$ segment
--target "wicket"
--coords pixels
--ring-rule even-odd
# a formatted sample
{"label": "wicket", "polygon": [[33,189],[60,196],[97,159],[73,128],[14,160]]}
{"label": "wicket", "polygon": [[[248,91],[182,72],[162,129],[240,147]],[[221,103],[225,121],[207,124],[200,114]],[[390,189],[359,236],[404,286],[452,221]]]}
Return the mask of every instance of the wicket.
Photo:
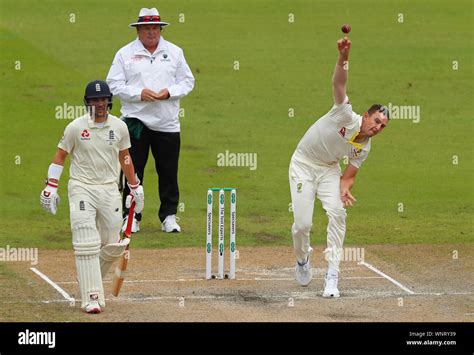
{"label": "wicket", "polygon": [[207,215],[206,238],[206,279],[210,279],[213,278],[212,271],[212,250],[213,208],[213,191],[219,191],[218,216],[218,270],[217,279],[225,279],[227,275],[224,274],[224,222],[225,208],[224,204],[225,200],[225,191],[230,191],[230,254],[229,279],[235,279],[235,265],[236,231],[236,188],[209,188],[207,194]]}

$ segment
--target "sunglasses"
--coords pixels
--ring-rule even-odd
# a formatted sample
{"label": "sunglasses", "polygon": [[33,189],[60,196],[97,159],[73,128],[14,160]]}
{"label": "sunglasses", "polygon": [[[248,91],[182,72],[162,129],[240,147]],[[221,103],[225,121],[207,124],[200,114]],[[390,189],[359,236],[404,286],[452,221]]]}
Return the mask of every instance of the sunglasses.
{"label": "sunglasses", "polygon": [[381,113],[383,113],[389,120],[390,118],[389,111],[387,107],[385,106],[381,106],[381,108],[377,111]]}
{"label": "sunglasses", "polygon": [[159,16],[153,15],[155,16],[143,16],[138,18],[138,22],[155,22],[160,21],[160,16]]}

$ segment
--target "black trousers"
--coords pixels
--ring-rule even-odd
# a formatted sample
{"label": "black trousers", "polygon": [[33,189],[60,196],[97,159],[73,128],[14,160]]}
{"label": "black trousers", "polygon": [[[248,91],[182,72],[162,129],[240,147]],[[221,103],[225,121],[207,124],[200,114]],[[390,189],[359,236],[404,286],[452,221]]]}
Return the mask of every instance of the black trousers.
{"label": "black trousers", "polygon": [[[162,223],[168,215],[176,214],[179,201],[178,172],[178,166],[180,147],[180,132],[175,133],[152,131],[145,126],[139,140],[134,139],[131,135],[131,147],[129,151],[131,155],[135,170],[142,184],[144,180],[144,172],[150,149],[150,147],[155,161],[155,166],[158,177],[158,191],[161,203],[158,213],[158,217]],[[125,200],[130,191],[127,184],[125,182],[123,196],[123,204],[124,218],[128,213],[128,209],[125,208]],[[141,214],[136,215],[137,220],[141,220]]]}

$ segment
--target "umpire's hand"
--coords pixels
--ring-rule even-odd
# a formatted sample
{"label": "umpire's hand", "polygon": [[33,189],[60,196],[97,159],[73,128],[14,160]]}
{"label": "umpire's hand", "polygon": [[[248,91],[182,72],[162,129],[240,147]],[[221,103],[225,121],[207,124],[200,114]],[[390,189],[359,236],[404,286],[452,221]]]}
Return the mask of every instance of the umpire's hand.
{"label": "umpire's hand", "polygon": [[163,89],[158,93],[157,93],[150,89],[146,88],[142,90],[141,95],[141,100],[144,101],[150,101],[165,100],[169,98],[170,96],[169,92],[167,89]]}

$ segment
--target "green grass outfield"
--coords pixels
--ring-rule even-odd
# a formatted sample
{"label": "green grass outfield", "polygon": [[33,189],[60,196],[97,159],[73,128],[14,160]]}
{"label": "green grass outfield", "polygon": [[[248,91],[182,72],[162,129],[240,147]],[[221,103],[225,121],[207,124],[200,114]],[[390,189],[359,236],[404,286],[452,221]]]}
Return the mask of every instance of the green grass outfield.
{"label": "green grass outfield", "polygon": [[[337,55],[336,40],[341,37],[340,27],[344,22],[353,25],[349,93],[355,112],[362,113],[374,102],[421,106],[421,119],[418,124],[408,120],[392,120],[385,132],[373,140],[372,152],[360,172],[353,192],[359,202],[348,212],[346,245],[361,245],[375,243],[460,243],[473,241],[473,113],[473,6],[471,1],[239,1],[235,0],[169,1],[49,1],[2,0],[0,4],[1,86],[1,218],[0,245],[69,249],[71,245],[66,185],[68,169],[63,174],[60,190],[62,201],[58,215],[52,217],[40,209],[39,200],[45,176],[63,129],[71,121],[55,118],[55,108],[64,104],[81,105],[85,83],[96,78],[104,79],[117,50],[135,38],[135,31],[127,26],[136,19],[140,7],[158,6],[163,19],[172,23],[164,32],[164,37],[182,47],[196,79],[195,90],[181,102],[186,114],[182,119],[182,144],[179,179],[184,212],[179,213],[184,234],[170,235],[158,232],[156,178],[152,159],[148,163],[145,180],[146,204],[141,233],[134,235],[134,247],[205,246],[206,187],[224,185],[238,187],[238,245],[291,245],[290,227],[293,219],[289,209],[288,163],[297,143],[311,124],[332,106],[331,77]],[[253,171],[246,167],[217,167],[217,154],[226,152],[258,153],[258,167]],[[319,206],[315,211],[313,243],[325,243],[326,217]],[[117,99],[112,113],[119,115],[119,103]],[[179,23],[179,14],[185,14],[185,23]],[[21,61],[21,70],[15,70],[15,61]],[[397,21],[401,12],[405,18],[403,24]],[[290,108],[295,110],[294,118],[287,115]],[[240,70],[234,70],[234,61],[239,61]],[[458,156],[459,164],[453,165],[453,155]],[[455,59],[459,64],[458,70],[452,70]],[[403,203],[404,211],[398,212],[398,203]],[[288,21],[290,13],[294,14],[294,23]],[[75,23],[69,22],[74,13]]]}

